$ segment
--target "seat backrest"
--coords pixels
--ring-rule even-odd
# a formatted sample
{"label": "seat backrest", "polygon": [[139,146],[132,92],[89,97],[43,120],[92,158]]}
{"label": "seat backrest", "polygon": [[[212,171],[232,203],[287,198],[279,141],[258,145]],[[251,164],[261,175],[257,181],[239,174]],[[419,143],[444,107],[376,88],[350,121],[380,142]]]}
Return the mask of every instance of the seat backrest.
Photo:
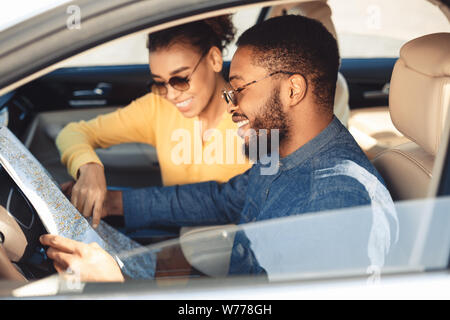
{"label": "seat backrest", "polygon": [[410,41],[403,46],[400,51],[400,57],[395,65],[390,84],[389,109],[392,121],[396,128],[412,141],[383,152],[374,159],[373,163],[385,180],[394,200],[403,200],[426,197],[431,179],[434,162],[440,143],[441,137],[450,103],[450,33],[437,33],[424,36]]}
{"label": "seat backrest", "polygon": [[348,122],[350,117],[349,98],[349,91],[347,83],[343,75],[339,71],[338,74],[335,94],[334,105],[334,113],[344,126],[348,128]]}

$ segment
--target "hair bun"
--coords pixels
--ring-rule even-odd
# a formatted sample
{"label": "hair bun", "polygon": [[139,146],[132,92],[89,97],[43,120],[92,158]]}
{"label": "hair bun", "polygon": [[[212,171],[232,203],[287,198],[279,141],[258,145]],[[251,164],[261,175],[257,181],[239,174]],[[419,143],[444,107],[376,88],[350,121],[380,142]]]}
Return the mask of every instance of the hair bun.
{"label": "hair bun", "polygon": [[196,21],[186,24],[180,25],[153,33],[149,34],[147,43],[147,47],[150,51],[154,51],[160,48],[168,47],[171,43],[179,42],[187,44],[192,46],[198,48],[200,53],[204,53],[213,46],[217,46],[221,51],[234,40],[235,33],[235,29],[232,22],[231,15],[224,15],[204,20]]}
{"label": "hair bun", "polygon": [[232,15],[222,15],[224,16],[213,17],[215,18],[204,19],[204,23],[211,28],[211,29],[222,42],[222,48],[226,46],[234,40],[236,30],[234,27],[232,20]]}

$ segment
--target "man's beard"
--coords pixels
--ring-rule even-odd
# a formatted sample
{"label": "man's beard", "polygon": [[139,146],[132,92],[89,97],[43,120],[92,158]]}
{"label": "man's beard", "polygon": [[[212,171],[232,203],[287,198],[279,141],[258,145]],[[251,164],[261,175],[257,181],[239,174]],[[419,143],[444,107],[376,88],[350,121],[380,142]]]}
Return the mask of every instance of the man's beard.
{"label": "man's beard", "polygon": [[[277,152],[282,142],[288,138],[290,129],[289,119],[282,109],[282,104],[280,98],[280,88],[278,87],[273,90],[272,94],[265,104],[265,105],[260,108],[260,113],[255,118],[251,125],[253,133],[248,135],[248,141],[245,142],[244,147],[244,152],[247,158],[253,161],[259,161],[260,158],[268,155],[272,152]],[[278,130],[278,134],[276,134],[275,130]],[[272,138],[277,139],[272,142]]]}

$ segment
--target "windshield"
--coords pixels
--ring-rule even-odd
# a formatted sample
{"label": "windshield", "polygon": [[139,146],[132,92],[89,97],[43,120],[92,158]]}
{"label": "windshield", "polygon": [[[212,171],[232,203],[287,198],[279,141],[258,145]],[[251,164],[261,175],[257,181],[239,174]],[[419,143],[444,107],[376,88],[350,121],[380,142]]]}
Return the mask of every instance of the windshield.
{"label": "windshield", "polygon": [[4,30],[10,27],[28,19],[39,14],[54,8],[62,4],[71,2],[73,0],[41,0],[37,1],[33,0],[14,0],[16,1],[3,2],[1,6],[0,15],[0,31]]}

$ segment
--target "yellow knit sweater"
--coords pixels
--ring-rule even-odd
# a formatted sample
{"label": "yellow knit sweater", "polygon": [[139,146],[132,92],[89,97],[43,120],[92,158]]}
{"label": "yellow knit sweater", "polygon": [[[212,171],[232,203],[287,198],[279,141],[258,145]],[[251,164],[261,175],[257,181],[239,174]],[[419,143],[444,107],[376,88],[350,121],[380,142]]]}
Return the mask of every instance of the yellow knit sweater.
{"label": "yellow knit sweater", "polygon": [[136,142],[150,144],[156,148],[161,171],[163,184],[167,186],[172,185],[194,183],[212,180],[224,182],[250,168],[252,164],[241,156],[242,141],[236,134],[237,126],[231,119],[231,115],[225,112],[219,124],[215,129],[207,131],[209,138],[204,142],[201,138],[201,125],[198,118],[185,118],[172,103],[157,95],[150,93],[134,101],[129,105],[114,112],[99,116],[92,120],[68,124],[57,137],[56,143],[61,155],[62,162],[66,165],[70,174],[76,179],[78,170],[82,165],[91,162],[102,163],[95,152],[95,148],[106,148],[116,144]]}

